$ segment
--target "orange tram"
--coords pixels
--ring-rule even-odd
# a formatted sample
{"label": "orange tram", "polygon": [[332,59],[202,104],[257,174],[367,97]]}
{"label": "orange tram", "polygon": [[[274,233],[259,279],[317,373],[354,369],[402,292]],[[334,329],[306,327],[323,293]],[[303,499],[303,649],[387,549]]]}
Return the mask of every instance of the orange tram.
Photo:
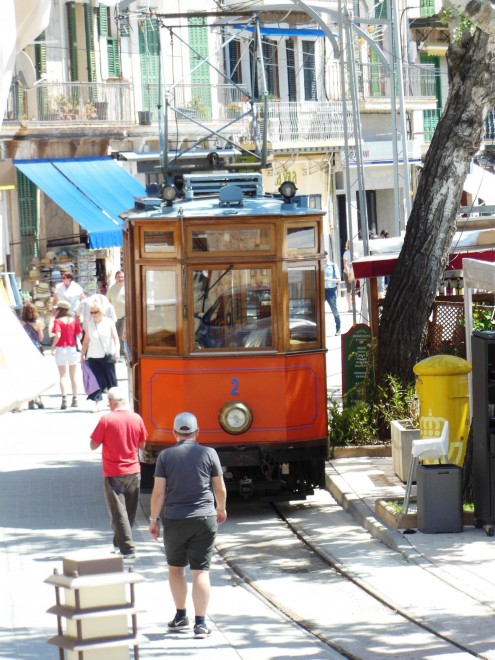
{"label": "orange tram", "polygon": [[200,428],[199,441],[215,448],[219,454],[228,491],[272,500],[302,498],[324,484],[324,466],[328,450],[324,293],[323,211],[309,207],[309,198],[295,195],[295,185],[288,181],[280,186],[280,196],[262,195],[260,175],[227,174],[212,181],[207,176],[191,175],[185,182],[180,200],[174,186],[163,186],[158,197],[136,198],[135,208],[123,213],[126,280],[126,322],[130,388],[135,410],[142,416],[149,434],[146,451],[141,452],[142,488],[150,488],[157,453],[175,442],[172,427],[176,413],[187,410],[196,414]]}

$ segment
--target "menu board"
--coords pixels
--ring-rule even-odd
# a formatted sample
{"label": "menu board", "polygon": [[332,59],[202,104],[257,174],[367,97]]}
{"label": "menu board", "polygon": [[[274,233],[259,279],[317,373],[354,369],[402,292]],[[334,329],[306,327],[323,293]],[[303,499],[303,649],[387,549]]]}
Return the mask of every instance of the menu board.
{"label": "menu board", "polygon": [[[353,388],[362,384],[368,376],[372,376],[369,373],[370,365],[369,352],[372,336],[370,327],[365,324],[356,324],[346,333],[341,336],[342,376],[342,393],[343,397]],[[355,395],[351,394],[347,399],[347,403],[358,398],[358,390]]]}

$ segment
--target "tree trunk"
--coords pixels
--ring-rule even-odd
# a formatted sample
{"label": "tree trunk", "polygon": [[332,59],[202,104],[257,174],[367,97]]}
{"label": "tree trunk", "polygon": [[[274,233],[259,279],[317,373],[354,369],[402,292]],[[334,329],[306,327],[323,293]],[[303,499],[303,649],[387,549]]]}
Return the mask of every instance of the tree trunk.
{"label": "tree trunk", "polygon": [[388,287],[379,328],[376,371],[378,382],[382,382],[385,375],[392,374],[405,383],[413,380],[413,367],[420,359],[423,338],[433,302],[447,262],[449,251],[456,227],[456,218],[465,179],[471,158],[478,151],[483,133],[483,121],[487,112],[495,103],[494,65],[495,55],[495,39],[477,28],[459,43],[451,43],[447,56],[449,68],[449,96],[426,156],[402,249]]}

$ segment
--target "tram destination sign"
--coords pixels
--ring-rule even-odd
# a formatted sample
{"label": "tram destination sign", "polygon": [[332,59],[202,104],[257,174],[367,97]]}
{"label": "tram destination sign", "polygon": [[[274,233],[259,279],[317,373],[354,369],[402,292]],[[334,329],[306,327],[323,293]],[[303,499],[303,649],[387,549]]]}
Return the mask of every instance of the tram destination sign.
{"label": "tram destination sign", "polygon": [[341,336],[342,376],[342,389],[343,397],[350,392],[347,398],[347,403],[360,398],[359,387],[365,380],[369,376],[368,371],[370,367],[369,362],[369,350],[371,342],[371,330],[369,326],[365,324],[356,324],[346,333]]}

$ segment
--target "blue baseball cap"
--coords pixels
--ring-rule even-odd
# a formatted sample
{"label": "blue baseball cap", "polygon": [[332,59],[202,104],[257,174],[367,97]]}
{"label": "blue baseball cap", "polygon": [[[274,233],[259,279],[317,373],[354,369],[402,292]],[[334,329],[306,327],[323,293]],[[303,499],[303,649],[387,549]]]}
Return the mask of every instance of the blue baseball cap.
{"label": "blue baseball cap", "polygon": [[192,413],[184,412],[179,414],[175,417],[174,424],[174,431],[180,434],[188,434],[196,432],[198,429],[198,423],[196,417]]}

